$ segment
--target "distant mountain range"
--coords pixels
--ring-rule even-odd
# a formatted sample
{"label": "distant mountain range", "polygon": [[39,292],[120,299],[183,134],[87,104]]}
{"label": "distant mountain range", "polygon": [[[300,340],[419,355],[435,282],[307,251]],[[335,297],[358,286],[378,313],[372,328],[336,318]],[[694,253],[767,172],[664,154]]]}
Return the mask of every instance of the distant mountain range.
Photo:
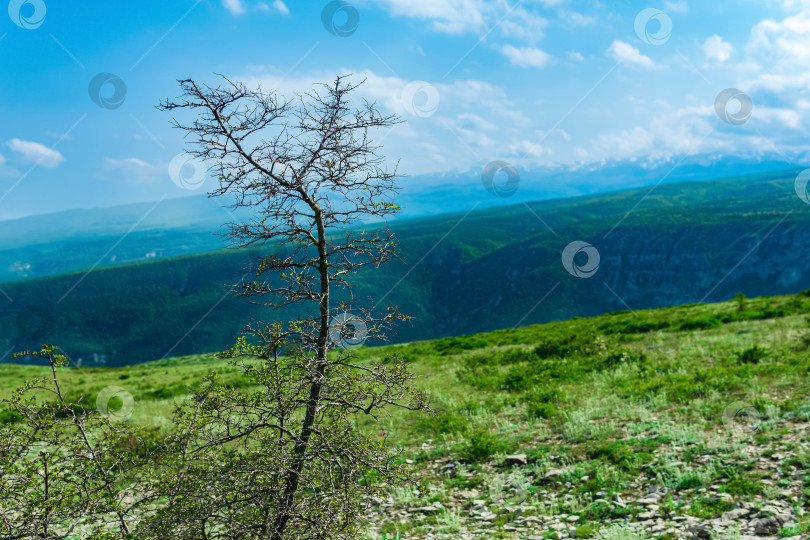
{"label": "distant mountain range", "polygon": [[[0,283],[61,274],[93,267],[97,268],[183,255],[208,252],[226,247],[226,241],[214,233],[223,231],[223,224],[244,217],[244,213],[232,211],[226,200],[212,199],[203,194],[108,208],[79,209],[0,222]],[[397,219],[401,221],[421,217],[540,201],[568,198],[664,183],[668,183],[783,170],[784,163],[762,159],[746,159],[717,156],[694,156],[686,159],[642,164],[638,162],[619,162],[590,167],[538,167],[527,170],[518,168],[518,188],[504,196],[495,196],[487,192],[482,183],[481,170],[401,178],[397,203],[404,209]],[[494,178],[496,185],[507,180],[503,172]]]}
{"label": "distant mountain range", "polygon": [[230,220],[229,209],[224,208],[216,201],[203,196],[197,196],[108,208],[73,210],[0,222],[0,283],[59,274],[94,267],[102,267],[173,256],[210,251],[225,248],[225,242],[217,233],[225,222]]}
{"label": "distant mountain range", "polygon": [[[727,299],[739,291],[749,296],[783,294],[810,288],[810,208],[795,195],[793,184],[797,170],[699,182],[664,183],[639,189],[481,209],[473,203],[462,212],[400,220],[393,225],[402,249],[402,261],[357,276],[357,295],[400,306],[414,321],[400,326],[393,342],[471,333],[614,311]],[[243,277],[243,269],[262,249],[213,251],[220,239],[210,234],[228,215],[217,207],[187,207],[184,199],[159,204],[110,254],[127,244],[134,259],[138,249],[157,252],[143,262],[113,266],[106,259],[86,274],[99,257],[75,257],[72,263],[86,271],[2,284],[0,320],[0,354],[48,342],[62,346],[75,363],[121,365],[183,354],[215,351],[227,346],[251,315],[268,320],[296,316],[296,312],[275,313],[230,297],[227,286]],[[80,211],[84,224],[70,218],[71,229],[59,226],[60,216],[43,217],[36,226],[55,227],[65,237],[60,240],[69,250],[77,241],[105,251],[117,240],[111,232],[126,231],[140,210],[132,206],[129,216]],[[3,260],[32,249],[25,241],[14,247],[3,237]],[[563,262],[563,251],[574,242],[590,245]],[[28,240],[44,230],[30,225]],[[56,251],[52,257],[72,259],[70,254]],[[172,251],[191,254],[171,258]],[[59,269],[58,263],[37,272]]]}

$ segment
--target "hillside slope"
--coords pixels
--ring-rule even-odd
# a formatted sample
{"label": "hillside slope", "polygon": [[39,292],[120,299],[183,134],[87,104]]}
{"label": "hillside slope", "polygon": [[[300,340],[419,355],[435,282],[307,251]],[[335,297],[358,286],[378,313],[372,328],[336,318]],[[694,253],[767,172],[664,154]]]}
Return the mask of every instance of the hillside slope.
{"label": "hillside slope", "polygon": [[[601,538],[605,540],[695,538],[806,538],[810,532],[810,334],[810,297],[802,294],[612,314],[480,334],[353,351],[360,363],[394,354],[409,361],[418,386],[431,394],[435,417],[395,410],[378,421],[366,416],[360,428],[378,432],[399,448],[426,486],[426,496],[418,497],[414,488],[389,489],[385,497],[366,501],[368,538],[382,540],[418,538],[473,539]],[[231,386],[250,388],[242,375],[231,365],[208,356],[194,356],[121,368],[67,369],[61,377],[63,391],[92,406],[105,386],[115,386],[133,396],[132,421],[161,430],[169,425],[173,406],[183,401],[204,374],[214,371]],[[0,397],[5,397],[25,379],[50,374],[46,368],[0,364]],[[0,407],[0,421],[13,421]]]}
{"label": "hillside slope", "polygon": [[[357,276],[357,296],[399,306],[415,320],[398,327],[394,342],[463,334],[622,310],[726,299],[740,291],[750,296],[787,293],[810,288],[810,272],[803,258],[810,246],[810,209],[793,193],[793,172],[721,181],[673,184],[596,196],[526,204],[398,222],[395,226],[403,260]],[[3,351],[35,346],[44,341],[60,343],[75,362],[121,365],[171,356],[219,350],[226,346],[250,316],[279,319],[299,315],[294,312],[271,313],[230,297],[227,286],[244,277],[242,270],[261,250],[238,250],[174,258],[2,285],[10,300],[0,314],[0,345]],[[565,246],[579,239],[596,247],[602,261],[596,274],[586,280],[567,273],[560,259]]]}

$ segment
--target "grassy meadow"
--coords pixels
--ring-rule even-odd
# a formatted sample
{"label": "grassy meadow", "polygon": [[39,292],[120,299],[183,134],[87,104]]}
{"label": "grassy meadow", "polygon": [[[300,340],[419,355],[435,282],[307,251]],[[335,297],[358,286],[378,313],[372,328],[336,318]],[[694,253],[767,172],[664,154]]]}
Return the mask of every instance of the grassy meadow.
{"label": "grassy meadow", "polygon": [[[776,535],[799,538],[810,526],[810,431],[810,292],[795,295],[746,299],[606,315],[453,338],[353,350],[361,362],[396,355],[408,361],[418,377],[416,385],[432,394],[433,417],[393,410],[381,419],[361,418],[361,427],[387,437],[417,471],[427,490],[422,498],[411,488],[391,489],[387,499],[370,502],[367,515],[369,538],[677,538],[685,527],[709,526],[707,538],[740,538],[748,521],[719,528],[711,525],[739,508],[764,521],[775,503],[791,510],[791,520],[778,523]],[[210,355],[176,358],[119,368],[70,368],[60,374],[64,390],[90,404],[105,387],[116,386],[134,397],[130,421],[159,428],[168,426],[174,404],[188,397],[190,386],[213,370],[231,385],[247,386],[238,369]],[[26,379],[49,375],[49,368],[4,364],[0,366],[0,397],[5,398]],[[657,496],[653,511],[644,497]],[[15,421],[6,413],[0,412],[0,421]]]}

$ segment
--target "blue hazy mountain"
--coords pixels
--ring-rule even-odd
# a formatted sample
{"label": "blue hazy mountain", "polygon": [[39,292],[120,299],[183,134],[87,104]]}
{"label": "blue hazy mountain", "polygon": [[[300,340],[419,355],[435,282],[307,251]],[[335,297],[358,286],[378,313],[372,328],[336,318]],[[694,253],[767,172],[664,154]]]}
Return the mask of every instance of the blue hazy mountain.
{"label": "blue hazy mountain", "polygon": [[[356,297],[381,300],[381,305],[397,305],[414,320],[398,327],[393,342],[464,334],[608,312],[726,299],[738,292],[751,296],[791,293],[810,288],[810,270],[805,257],[810,248],[810,207],[794,194],[795,170],[706,181],[668,183],[636,189],[470,210],[402,219],[391,225],[399,240],[402,260],[356,276]],[[121,365],[175,355],[214,351],[226,347],[251,316],[266,320],[286,320],[302,314],[293,310],[273,311],[231,297],[229,286],[246,277],[244,267],[271,248],[211,251],[142,261],[2,284],[4,308],[0,313],[0,347],[5,351],[32,347],[45,342],[58,344],[76,361]],[[561,254],[573,242],[586,242],[599,254],[599,265],[585,277],[578,271],[590,262],[581,252],[566,265]]]}

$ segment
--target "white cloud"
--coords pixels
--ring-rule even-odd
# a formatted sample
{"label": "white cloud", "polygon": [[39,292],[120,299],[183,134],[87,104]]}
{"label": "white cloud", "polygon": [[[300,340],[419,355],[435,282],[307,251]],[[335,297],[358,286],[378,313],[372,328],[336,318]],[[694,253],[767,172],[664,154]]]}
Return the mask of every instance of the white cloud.
{"label": "white cloud", "polygon": [[781,4],[783,8],[790,10],[799,9],[801,10],[810,8],[810,0],[781,0]]}
{"label": "white cloud", "polygon": [[11,150],[18,153],[26,161],[47,167],[55,167],[64,161],[63,155],[59,152],[49,148],[39,143],[21,140],[15,138],[6,143]]}
{"label": "white cloud", "polygon": [[496,125],[480,116],[473,113],[462,113],[457,116],[459,121],[459,125],[466,129],[482,132],[486,131],[489,132],[497,129]]}
{"label": "white cloud", "polygon": [[776,123],[791,129],[796,129],[802,126],[803,115],[796,110],[784,108],[778,108],[764,107],[760,106],[755,108],[756,119],[761,120],[767,123]]}
{"label": "white cloud", "polygon": [[734,51],[733,46],[729,43],[724,41],[719,35],[715,34],[704,41],[703,48],[707,63],[722,63],[728,61]]}
{"label": "white cloud", "polygon": [[102,174],[106,177],[113,176],[127,180],[133,180],[139,183],[151,183],[167,177],[168,169],[154,166],[140,159],[133,157],[119,159],[109,158],[105,158],[101,165]]}
{"label": "white cloud", "polygon": [[760,75],[757,79],[750,82],[745,85],[749,90],[756,89],[762,89],[775,94],[778,94],[792,90],[799,90],[810,86],[810,72],[806,71],[797,71],[799,72],[785,74],[777,73],[767,73]]}
{"label": "white cloud", "polygon": [[555,7],[563,4],[569,1],[567,0],[529,0],[525,3],[531,3],[540,4],[546,7]]}
{"label": "white cloud", "polygon": [[[640,126],[629,129],[624,129],[612,134],[598,136],[598,143],[594,149],[603,149],[602,159],[626,159],[642,154],[647,154],[651,152],[655,149],[655,138],[648,130]],[[592,160],[598,156],[591,154],[590,159]]]}
{"label": "white cloud", "polygon": [[496,130],[497,126],[491,122],[477,115],[470,113],[462,113],[453,118],[449,118],[443,119],[445,126],[449,129],[466,145],[473,147],[490,148],[497,144],[488,134]]}
{"label": "white cloud", "polygon": [[572,11],[562,10],[559,15],[562,20],[572,25],[577,26],[586,26],[594,24],[597,22],[597,18],[592,16],[587,16],[577,12]]}
{"label": "white cloud", "polygon": [[270,4],[263,1],[248,4],[245,0],[222,0],[223,5],[233,16],[241,15],[250,10],[265,12],[270,12],[274,11],[283,15],[289,15],[290,12],[288,7],[283,0],[275,0]]}
{"label": "white cloud", "polygon": [[484,12],[487,8],[483,0],[433,0],[429,1],[419,0],[376,0],[376,2],[382,4],[388,8],[393,15],[432,20],[434,26],[437,30],[448,33],[456,34],[482,28],[485,20]]}
{"label": "white cloud", "polygon": [[[260,85],[265,89],[272,89],[282,95],[290,97],[302,91],[317,88],[320,84],[333,82],[335,73],[352,73],[353,82],[364,81],[357,91],[357,99],[366,99],[377,104],[382,109],[399,114],[408,114],[402,103],[403,91],[411,81],[394,76],[386,76],[380,75],[371,70],[345,69],[332,69],[322,72],[316,72],[297,78],[283,76],[282,71],[273,69],[271,74],[257,74],[259,67],[254,67],[254,74],[232,74],[232,79],[241,81],[250,87]],[[433,83],[440,96],[439,113],[446,113],[445,108],[451,104],[460,112],[479,111],[482,103],[486,103],[491,110],[496,111],[504,118],[502,106],[507,106],[510,102],[504,89],[486,81],[469,79],[456,81],[452,83]],[[517,119],[510,116],[507,121],[512,122]]]}
{"label": "white cloud", "polygon": [[[528,42],[536,42],[542,39],[545,29],[550,25],[549,21],[545,18],[522,8],[518,7],[511,11],[504,17],[493,14],[493,18],[498,16],[498,28],[501,35],[510,39],[516,39]],[[491,24],[495,24],[493,20]]]}
{"label": "white cloud", "polygon": [[793,63],[800,62],[804,65],[810,64],[810,14],[803,13],[796,16],[789,17],[779,22],[770,19],[761,21],[752,29],[751,35],[745,50],[752,56],[763,61],[779,62],[783,66],[789,66]]}
{"label": "white cloud", "polygon": [[[766,105],[759,100],[747,129],[726,129],[712,107],[716,91],[699,89],[693,94],[665,96],[661,93],[644,93],[645,86],[622,89],[622,96],[637,96],[624,102],[610,99],[610,105],[586,102],[565,122],[552,131],[537,131],[537,125],[554,125],[563,111],[555,110],[555,101],[539,96],[530,105],[514,102],[508,80],[499,84],[481,80],[429,81],[441,97],[435,113],[427,117],[414,116],[403,103],[403,91],[412,81],[368,70],[347,69],[336,66],[328,71],[303,73],[298,78],[284,77],[282,69],[254,67],[246,77],[241,73],[228,74],[252,88],[259,84],[287,96],[316,87],[317,83],[329,82],[336,73],[354,73],[355,81],[364,80],[352,102],[356,104],[365,99],[377,103],[382,112],[399,114],[405,122],[379,135],[390,164],[401,158],[401,172],[413,176],[479,167],[487,159],[504,159],[518,166],[562,166],[599,168],[601,164],[623,161],[635,161],[642,167],[676,162],[685,154],[757,155],[770,152],[771,143],[790,156],[801,147],[794,142],[810,116],[810,97],[801,103],[794,99],[790,104]],[[648,68],[656,65],[629,45],[616,42],[609,50],[613,57]],[[527,55],[518,46],[496,47],[496,51],[504,49],[522,62]],[[760,128],[774,143],[752,134]],[[741,78],[732,82],[747,91]],[[728,65],[734,71],[748,65]],[[541,54],[536,64],[549,61]]]}
{"label": "white cloud", "polygon": [[512,64],[524,67],[542,67],[546,65],[552,60],[552,56],[545,52],[539,49],[530,47],[518,48],[511,45],[505,45],[501,47],[500,52],[509,59]]}
{"label": "white cloud", "polygon": [[556,128],[557,129],[543,130],[538,130],[534,133],[543,140],[553,135],[557,135],[565,141],[571,141],[571,136],[566,131],[562,129]]}
{"label": "white cloud", "polygon": [[654,104],[655,114],[649,114],[650,120],[643,125],[619,129],[614,132],[597,135],[580,157],[584,161],[592,163],[606,162],[612,160],[626,160],[643,159],[651,163],[671,160],[673,156],[687,154],[691,155],[700,154],[719,149],[727,149],[731,144],[719,138],[707,138],[706,135],[712,132],[716,118],[712,118],[714,111],[708,106],[677,108],[668,103],[660,102]]}
{"label": "white cloud", "polygon": [[384,145],[384,154],[390,158],[392,163],[402,158],[401,171],[409,175],[442,172],[480,166],[480,156],[499,155],[506,158],[505,150],[525,137],[532,124],[525,111],[512,102],[505,88],[486,81],[470,79],[447,82],[429,81],[440,97],[435,113],[427,117],[410,115],[405,91],[411,81],[397,77],[379,74],[370,70],[342,69],[337,67],[323,72],[313,72],[297,78],[283,76],[283,71],[273,69],[272,75],[259,75],[256,70],[246,76],[240,73],[228,74],[235,80],[240,80],[251,88],[260,85],[267,90],[272,89],[288,97],[300,92],[315,88],[320,83],[332,81],[335,73],[353,73],[353,82],[364,81],[352,99],[352,104],[361,104],[363,100],[374,102],[383,113],[399,115],[405,122],[379,135]]}
{"label": "white cloud", "polygon": [[748,75],[754,77],[744,83],[748,92],[761,89],[774,93],[781,100],[799,99],[790,92],[803,93],[810,82],[810,14],[803,13],[780,21],[764,20],[755,25],[745,48],[749,60]]}
{"label": "white cloud", "polygon": [[233,15],[238,15],[243,14],[246,10],[244,3],[240,0],[222,0],[223,6]]}
{"label": "white cloud", "polygon": [[665,3],[665,11],[676,13],[684,13],[688,12],[688,5],[687,0],[678,0],[676,1],[672,0],[667,0]]}
{"label": "white cloud", "polygon": [[606,51],[608,55],[618,61],[634,64],[649,69],[656,67],[652,59],[640,53],[638,49],[625,42],[615,40]]}
{"label": "white cloud", "polygon": [[290,11],[286,4],[281,0],[274,0],[273,5],[274,8],[280,13],[284,15],[289,15]]}
{"label": "white cloud", "polygon": [[580,53],[576,51],[572,51],[568,53],[568,55],[571,59],[576,61],[579,62],[583,62],[584,60],[584,56]]}
{"label": "white cloud", "polygon": [[17,176],[21,173],[12,167],[6,164],[6,159],[4,155],[0,155],[0,176]]}
{"label": "white cloud", "polygon": [[[365,79],[353,101],[359,103],[363,98],[376,103],[384,112],[400,114],[406,122],[384,134],[384,154],[392,160],[402,159],[402,172],[409,175],[436,173],[480,167],[482,156],[494,156],[521,165],[588,164],[598,168],[600,163],[623,160],[638,160],[640,164],[669,162],[684,154],[701,154],[709,151],[737,154],[749,148],[762,148],[761,141],[739,141],[739,129],[715,134],[719,121],[711,103],[679,108],[678,102],[649,102],[642,98],[633,103],[634,111],[617,105],[603,116],[628,118],[620,122],[595,123],[584,131],[575,119],[548,132],[537,130],[538,118],[545,118],[552,122],[560,117],[556,110],[549,116],[536,116],[533,111],[547,109],[545,101],[538,101],[538,108],[527,108],[511,101],[507,88],[479,80],[465,80],[448,83],[431,81],[441,97],[436,114],[423,118],[408,115],[402,103],[402,91],[410,81],[369,71],[342,69],[337,72],[354,72],[357,80]],[[290,95],[331,79],[331,72],[313,73],[297,78],[283,78],[280,70],[272,76],[232,76],[251,87],[261,83],[264,88]],[[775,128],[793,121],[786,112],[772,112],[772,121],[761,124]]]}
{"label": "white cloud", "polygon": [[539,158],[546,156],[550,156],[552,153],[551,149],[543,146],[533,141],[523,140],[515,144],[510,146],[509,153],[513,155],[525,155],[526,157]]}
{"label": "white cloud", "polygon": [[546,7],[557,6],[566,0],[535,0],[531,2],[517,3],[512,7],[502,1],[470,0],[372,0],[388,9],[393,16],[418,19],[430,21],[434,29],[440,32],[450,34],[461,34],[469,32],[487,32],[494,29],[504,37],[530,42],[535,42],[541,39],[544,31],[550,24],[547,18],[523,6],[529,4],[540,4]]}
{"label": "white cloud", "polygon": [[117,160],[110,158],[105,158],[105,163],[112,167],[118,167],[120,168],[133,166],[136,167],[148,168],[151,166],[149,164],[137,158],[126,158]]}

